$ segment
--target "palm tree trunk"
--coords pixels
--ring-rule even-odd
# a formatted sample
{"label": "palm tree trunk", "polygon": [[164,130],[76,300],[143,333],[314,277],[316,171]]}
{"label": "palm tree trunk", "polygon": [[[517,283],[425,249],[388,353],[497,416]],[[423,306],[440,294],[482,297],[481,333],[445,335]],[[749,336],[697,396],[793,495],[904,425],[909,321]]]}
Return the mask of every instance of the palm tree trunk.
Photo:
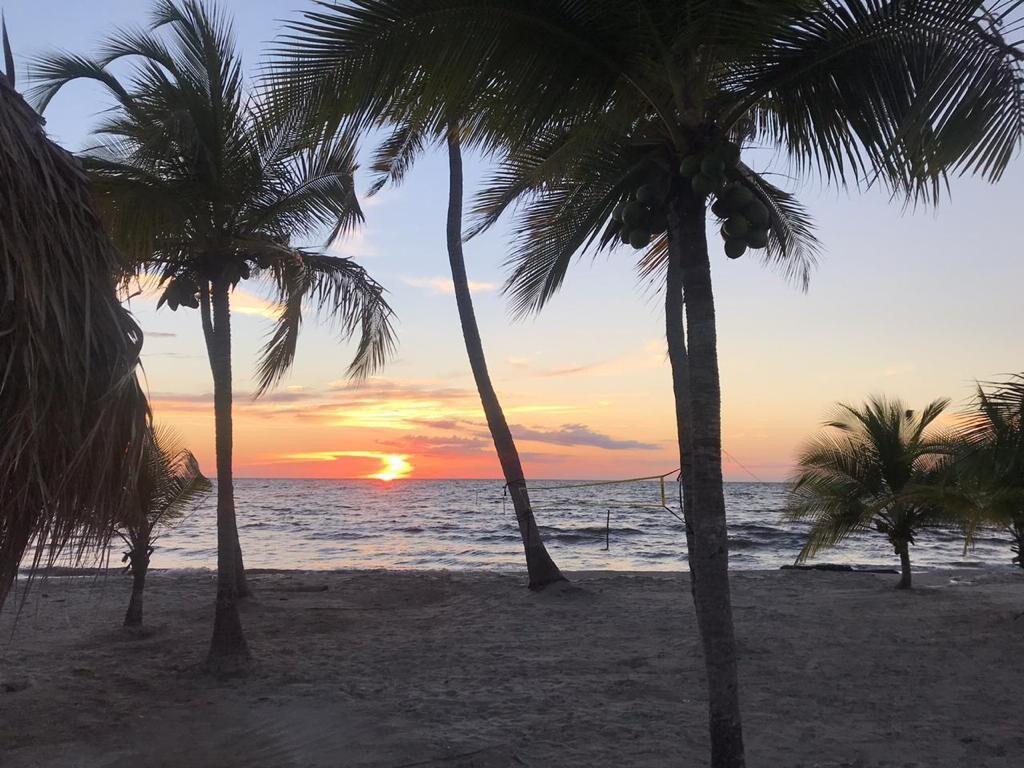
{"label": "palm tree trunk", "polygon": [[[213,345],[213,328],[208,283],[203,280],[200,292],[201,305],[200,309],[201,321],[212,373],[214,368]],[[236,543],[235,550],[237,555],[236,570],[236,594],[240,599],[250,597],[252,593],[247,582],[242,551],[238,537],[236,524]]]}
{"label": "palm tree trunk", "polygon": [[237,602],[238,567],[239,561],[237,553],[238,544],[233,495],[232,456],[233,447],[230,307],[228,294],[229,284],[222,278],[217,278],[212,287],[213,333],[212,359],[214,391],[217,489],[217,513],[218,573],[214,628],[206,666],[214,674],[232,673],[241,670],[250,657],[242,629]]}
{"label": "palm tree trunk", "polygon": [[464,260],[462,245],[463,172],[460,142],[456,126],[450,126],[447,136],[450,173],[450,193],[447,220],[447,244],[457,306],[465,344],[471,368],[516,516],[524,546],[529,579],[529,588],[536,590],[565,579],[544,546],[531,506],[520,458],[511,433],[489,375],[481,339],[474,312]]}
{"label": "palm tree trunk", "polygon": [[146,578],[150,561],[149,552],[149,538],[148,533],[137,540],[131,542],[132,550],[129,555],[133,577],[133,585],[129,605],[123,623],[125,627],[141,626],[143,622],[143,598]]}
{"label": "palm tree trunk", "polygon": [[[673,341],[681,350],[685,342],[689,390],[687,399],[676,407],[689,419],[691,439],[681,446],[681,457],[690,454],[687,481],[691,506],[687,518],[692,530],[689,558],[696,613],[702,641],[708,685],[712,768],[743,768],[745,762],[740,711],[736,644],[734,632],[728,569],[728,544],[721,465],[721,405],[714,302],[707,248],[705,201],[684,185],[671,205],[669,238],[681,262],[681,279],[683,290],[687,338]],[[667,322],[667,329],[674,337],[682,332],[682,323]]]}
{"label": "palm tree trunk", "polygon": [[897,548],[900,557],[901,567],[901,578],[898,584],[898,588],[903,589],[910,589],[912,586],[912,581],[911,564],[909,552],[909,543],[903,542]]}
{"label": "palm tree trunk", "polygon": [[[666,339],[672,376],[680,467],[680,481],[682,485],[682,512],[684,519],[687,544],[687,555],[693,548],[693,529],[689,519],[692,508],[692,494],[689,479],[692,469],[692,428],[689,417],[689,365],[686,348],[683,314],[682,275],[682,256],[677,237],[668,243],[670,254],[667,265],[665,305]],[[691,594],[694,583],[691,578]]]}
{"label": "palm tree trunk", "polygon": [[1010,527],[1014,542],[1011,546],[1011,550],[1014,554],[1012,562],[1024,570],[1024,515],[1013,520]]}

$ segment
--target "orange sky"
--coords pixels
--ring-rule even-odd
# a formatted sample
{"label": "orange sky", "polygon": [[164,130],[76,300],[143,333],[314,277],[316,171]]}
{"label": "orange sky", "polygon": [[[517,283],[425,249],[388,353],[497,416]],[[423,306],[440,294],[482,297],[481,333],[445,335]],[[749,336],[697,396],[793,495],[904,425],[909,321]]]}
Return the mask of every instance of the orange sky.
{"label": "orange sky", "polygon": [[[1016,226],[1024,183],[1021,163],[1013,164],[997,187],[972,179],[952,179],[952,198],[935,211],[903,209],[881,190],[842,192],[803,179],[771,148],[749,147],[743,159],[796,194],[814,217],[823,250],[808,293],[802,293],[751,256],[728,261],[712,226],[709,237],[716,297],[723,403],[724,474],[728,480],[784,479],[801,442],[816,429],[837,399],[858,402],[873,392],[904,398],[913,408],[945,395],[962,405],[975,382],[1024,369],[1024,307],[1018,295],[1024,272]],[[353,349],[307,317],[294,368],[279,388],[254,403],[252,373],[274,309],[252,285],[234,294],[235,470],[239,476],[497,478],[500,474],[469,372],[452,297],[445,244],[448,165],[442,152],[428,152],[400,186],[361,200],[367,223],[328,252],[354,258],[385,286],[398,318],[399,352],[377,377],[357,387],[342,379]],[[664,473],[677,466],[674,424],[659,292],[636,276],[637,252],[625,247],[574,263],[559,294],[538,317],[513,323],[500,291],[513,228],[504,218],[494,229],[466,243],[467,266],[492,377],[518,441],[529,478],[617,478]],[[196,312],[159,310],[145,295],[131,303],[146,334],[143,365],[157,420],[179,427],[208,474],[214,475],[211,380]],[[85,54],[115,25],[143,24],[150,4],[115,0],[84,4],[42,0],[6,9],[20,61],[54,47]],[[91,145],[89,131],[109,102],[95,85],[76,84],[62,91],[46,110],[48,132],[71,151]],[[273,0],[228,4],[237,20],[239,44],[250,72],[289,12]],[[466,154],[467,208],[493,169],[489,160]],[[379,136],[362,141],[363,169]],[[52,14],[74,15],[73,23],[49,24]],[[371,179],[360,172],[356,189],[366,191]]]}

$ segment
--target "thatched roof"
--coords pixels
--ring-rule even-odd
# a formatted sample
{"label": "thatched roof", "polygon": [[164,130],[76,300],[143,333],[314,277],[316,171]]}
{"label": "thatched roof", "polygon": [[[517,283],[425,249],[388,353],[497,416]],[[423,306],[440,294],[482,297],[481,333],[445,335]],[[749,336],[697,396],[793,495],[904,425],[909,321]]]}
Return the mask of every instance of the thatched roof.
{"label": "thatched roof", "polygon": [[143,334],[116,297],[115,284],[120,261],[92,208],[86,178],[75,158],[46,138],[41,120],[0,73],[0,607],[4,601],[28,546],[35,541],[29,564],[43,563],[70,544],[79,552],[106,542],[126,492],[126,479],[133,477],[147,414],[146,403],[135,375]]}

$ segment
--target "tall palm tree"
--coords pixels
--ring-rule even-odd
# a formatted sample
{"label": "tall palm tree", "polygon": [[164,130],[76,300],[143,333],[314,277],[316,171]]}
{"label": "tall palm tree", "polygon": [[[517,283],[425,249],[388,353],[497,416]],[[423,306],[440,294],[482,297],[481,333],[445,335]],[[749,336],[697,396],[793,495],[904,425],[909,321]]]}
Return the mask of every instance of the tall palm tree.
{"label": "tall palm tree", "polygon": [[[207,664],[213,671],[227,671],[245,663],[249,656],[237,608],[239,554],[232,479],[231,290],[242,280],[256,280],[272,287],[282,310],[258,365],[258,395],[274,385],[293,362],[305,301],[335,322],[343,339],[358,334],[359,344],[349,374],[361,376],[381,365],[393,346],[391,314],[381,287],[355,262],[291,244],[294,238],[310,237],[329,226],[331,239],[355,226],[362,217],[354,192],[355,142],[340,132],[309,134],[299,113],[279,113],[265,92],[247,92],[229,21],[211,3],[158,0],[150,31],[118,31],[107,40],[98,59],[58,53],[38,61],[35,71],[40,80],[33,93],[42,109],[65,84],[80,79],[99,81],[113,97],[116,106],[97,131],[99,146],[83,155],[99,204],[114,238],[136,269],[157,276],[164,290],[158,306],[198,308],[214,383],[217,482],[218,582],[215,625]],[[130,82],[124,83],[111,72],[111,65],[128,57],[134,65]]]}
{"label": "tall palm tree", "polygon": [[0,73],[0,173],[4,190],[0,213],[0,440],[0,608],[4,603],[31,542],[36,542],[30,565],[51,562],[75,540],[74,554],[104,550],[116,520],[131,495],[126,483],[137,467],[149,409],[134,374],[142,344],[142,332],[117,298],[113,276],[123,267],[94,209],[85,175],[76,159],[46,138],[42,120],[15,90],[14,66],[5,25],[3,33],[7,75]]}
{"label": "tall palm tree", "polygon": [[[815,250],[809,223],[794,200],[741,161],[742,150],[759,144],[782,149],[800,170],[840,185],[876,182],[909,199],[931,201],[941,192],[947,172],[978,172],[997,180],[1018,145],[1022,129],[1019,59],[1001,34],[1015,2],[900,0],[777,0],[759,3],[689,0],[355,0],[343,5],[323,4],[294,26],[283,47],[296,79],[314,92],[344,94],[353,114],[375,113],[396,99],[419,104],[414,119],[440,128],[448,104],[480,104],[475,119],[485,140],[507,148],[508,161],[478,207],[483,227],[523,197],[509,287],[520,311],[537,310],[557,291],[573,258],[592,245],[610,246],[622,239],[645,251],[644,267],[660,270],[668,257],[677,261],[683,304],[667,298],[670,311],[685,311],[685,322],[666,318],[686,495],[690,569],[708,676],[713,766],[744,765],[736,659],[728,580],[728,547],[722,478],[720,396],[714,304],[706,233],[709,196],[715,196],[715,214],[734,221],[725,228],[729,256],[766,247],[766,257],[803,283]],[[639,194],[640,198],[628,214],[619,206]]]}
{"label": "tall palm tree", "polygon": [[[472,130],[468,131],[453,118],[443,126],[440,135],[432,136],[427,133],[427,127],[414,121],[403,121],[400,115],[409,111],[410,105],[396,101],[388,109],[397,114],[390,121],[396,124],[391,134],[379,147],[371,167],[379,176],[371,190],[372,195],[388,184],[400,184],[417,158],[435,142],[444,142],[449,160],[449,203],[446,222],[447,246],[455,299],[468,359],[516,517],[524,548],[530,589],[536,590],[565,579],[545,547],[533,511],[518,450],[491,379],[474,310],[463,250],[463,217],[464,183],[462,147],[465,136],[473,139]],[[321,120],[345,121],[347,107],[343,94],[326,94],[318,100],[318,115]],[[314,101],[316,97],[308,82],[300,85],[300,99]],[[295,99],[295,93],[288,93],[289,98]]]}
{"label": "tall palm tree", "polygon": [[955,522],[943,506],[922,490],[942,481],[943,463],[953,452],[950,436],[937,433],[931,425],[950,403],[946,399],[935,400],[919,413],[907,408],[901,401],[874,397],[860,408],[840,403],[834,418],[826,422],[827,429],[813,439],[801,451],[785,515],[788,520],[810,520],[812,524],[807,541],[796,560],[801,563],[823,548],[832,546],[854,533],[873,529],[886,536],[901,561],[900,589],[912,587],[910,548],[922,528]]}
{"label": "tall palm tree", "polygon": [[133,503],[126,507],[124,517],[118,522],[117,531],[129,549],[125,555],[133,580],[130,602],[124,620],[124,626],[140,626],[143,622],[143,602],[145,583],[154,543],[160,531],[166,529],[195,507],[208,493],[211,487],[209,480],[204,476],[194,455],[183,447],[181,436],[168,427],[152,427],[145,436],[142,463],[135,479]]}
{"label": "tall palm tree", "polygon": [[939,489],[937,501],[961,516],[969,541],[977,528],[988,525],[1003,529],[1011,536],[1012,563],[1024,569],[1024,375],[1017,374],[1001,382],[977,387],[972,409],[966,413],[959,436],[957,455],[952,463],[951,480],[948,487]]}

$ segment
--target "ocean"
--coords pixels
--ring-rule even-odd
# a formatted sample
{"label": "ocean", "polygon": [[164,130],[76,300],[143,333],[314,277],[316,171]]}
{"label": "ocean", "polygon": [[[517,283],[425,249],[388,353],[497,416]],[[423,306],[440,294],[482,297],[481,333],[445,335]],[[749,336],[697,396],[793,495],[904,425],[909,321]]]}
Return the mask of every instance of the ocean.
{"label": "ocean", "polygon": [[[371,480],[236,479],[236,507],[242,546],[247,568],[306,569],[386,568],[397,569],[522,569],[523,555],[511,502],[504,499],[502,481],[472,480],[401,480],[388,483]],[[531,483],[535,513],[547,546],[560,567],[566,570],[680,570],[685,568],[685,540],[682,523],[661,505],[661,491],[658,481],[571,488],[583,481],[538,481]],[[733,569],[773,569],[793,563],[806,536],[807,524],[784,522],[785,484],[742,482],[725,484]],[[152,561],[153,568],[216,568],[215,496],[211,495],[204,504],[157,539]],[[962,539],[952,531],[925,530],[911,551],[914,567],[1009,565],[1011,554],[1007,539],[985,535],[964,555]],[[854,535],[841,546],[821,553],[813,562],[898,567],[898,561],[881,534]],[[667,503],[678,514],[678,492],[675,483],[666,481]],[[111,554],[112,565],[121,558],[116,548]]]}

